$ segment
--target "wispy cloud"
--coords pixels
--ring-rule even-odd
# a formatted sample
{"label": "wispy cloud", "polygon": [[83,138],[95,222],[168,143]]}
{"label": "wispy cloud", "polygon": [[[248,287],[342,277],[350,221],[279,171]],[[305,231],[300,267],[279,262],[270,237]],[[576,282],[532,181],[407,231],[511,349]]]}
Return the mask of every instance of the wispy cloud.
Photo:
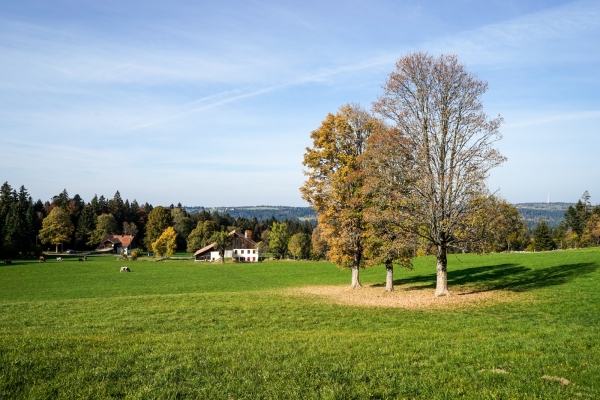
{"label": "wispy cloud", "polygon": [[528,127],[549,124],[559,122],[578,120],[582,120],[600,117],[600,110],[595,111],[588,111],[564,113],[549,113],[546,115],[534,118],[528,118],[515,121],[505,125],[504,128],[513,128]]}
{"label": "wispy cloud", "polygon": [[333,77],[347,73],[351,73],[376,67],[390,64],[394,59],[390,56],[382,56],[365,62],[325,69],[313,73],[287,82],[244,92],[240,89],[228,91],[224,93],[220,93],[202,98],[191,103],[186,104],[183,108],[195,104],[202,104],[202,105],[159,119],[154,120],[146,123],[123,129],[123,132],[138,130],[184,117],[188,115],[207,110],[226,104],[235,102],[240,100],[254,97],[269,93],[307,84],[312,83],[322,83]]}
{"label": "wispy cloud", "polygon": [[[600,30],[600,3],[586,1],[571,3],[539,12],[521,16],[514,19],[484,26],[473,30],[463,32],[457,35],[427,43],[423,46],[437,52],[455,53],[471,65],[490,65],[505,66],[509,64],[534,62],[539,64],[551,60],[567,61],[576,58],[573,38],[578,38],[578,41],[585,41],[585,45],[592,45],[597,48],[598,39],[597,35]],[[588,37],[591,32],[597,33],[595,38]],[[586,57],[597,57],[598,55],[587,54]]]}

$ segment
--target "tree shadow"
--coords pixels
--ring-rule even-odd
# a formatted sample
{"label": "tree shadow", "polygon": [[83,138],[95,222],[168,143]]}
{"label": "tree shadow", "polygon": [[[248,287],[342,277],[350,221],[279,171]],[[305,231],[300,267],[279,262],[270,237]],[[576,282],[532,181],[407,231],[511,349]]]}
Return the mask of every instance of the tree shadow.
{"label": "tree shadow", "polygon": [[[466,286],[472,289],[472,293],[496,290],[509,290],[517,292],[526,291],[551,286],[559,285],[569,282],[578,277],[595,272],[599,268],[597,263],[583,263],[565,264],[539,269],[532,269],[516,264],[503,264],[468,268],[448,272],[448,286]],[[434,288],[436,283],[436,273],[395,280],[394,285],[408,286],[407,290],[418,290]]]}

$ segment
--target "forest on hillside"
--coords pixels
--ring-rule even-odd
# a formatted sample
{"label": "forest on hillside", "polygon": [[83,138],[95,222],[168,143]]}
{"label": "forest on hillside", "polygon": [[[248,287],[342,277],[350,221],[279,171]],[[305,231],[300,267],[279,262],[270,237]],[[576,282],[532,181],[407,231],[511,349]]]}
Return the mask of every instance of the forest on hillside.
{"label": "forest on hillside", "polygon": [[234,218],[244,218],[251,219],[255,218],[259,221],[265,221],[274,218],[279,221],[288,219],[289,220],[297,219],[301,221],[316,221],[317,217],[316,212],[310,207],[271,206],[250,206],[228,207],[220,207],[184,206],[185,209],[188,213],[193,214],[204,211],[211,212],[216,212],[223,215],[226,214]]}

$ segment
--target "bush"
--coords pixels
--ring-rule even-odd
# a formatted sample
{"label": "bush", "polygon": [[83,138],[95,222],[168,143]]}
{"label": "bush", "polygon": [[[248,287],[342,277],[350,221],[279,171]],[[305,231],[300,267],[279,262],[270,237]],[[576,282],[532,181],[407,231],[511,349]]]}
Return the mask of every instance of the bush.
{"label": "bush", "polygon": [[131,252],[130,259],[134,261],[138,259],[138,258],[141,254],[141,250],[139,249],[135,249]]}

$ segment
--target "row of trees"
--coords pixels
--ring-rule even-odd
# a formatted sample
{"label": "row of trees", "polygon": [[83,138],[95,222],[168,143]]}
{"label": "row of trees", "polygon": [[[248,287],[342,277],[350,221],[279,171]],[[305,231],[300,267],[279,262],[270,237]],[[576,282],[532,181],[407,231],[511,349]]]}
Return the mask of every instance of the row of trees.
{"label": "row of trees", "polygon": [[[492,146],[500,137],[501,116],[491,120],[483,111],[481,97],[487,89],[487,84],[465,70],[455,56],[441,56],[436,58],[424,53],[416,53],[400,59],[384,85],[382,94],[369,112],[357,105],[342,106],[337,113],[328,115],[317,130],[312,132],[313,146],[307,149],[304,158],[307,180],[301,188],[302,195],[318,214],[319,227],[327,244],[329,258],[338,265],[352,269],[352,287],[360,287],[359,268],[372,264],[386,264],[388,290],[393,290],[393,265],[410,266],[411,249],[429,246],[435,252],[437,275],[436,296],[449,294],[447,282],[447,252],[452,251],[483,251],[493,244],[511,246],[507,236],[518,235],[523,226],[514,212],[500,213],[493,208],[499,203],[510,210],[506,202],[501,202],[488,192],[485,182],[490,170],[503,162],[505,158]],[[506,224],[509,234],[499,238],[499,233],[493,230],[494,224]]]}
{"label": "row of trees", "polygon": [[[95,196],[87,204],[78,194],[71,198],[66,190],[44,202],[38,199],[35,203],[25,187],[21,186],[17,192],[6,181],[0,189],[0,254],[5,257],[12,257],[18,254],[37,254],[46,249],[42,244],[51,245],[58,251],[60,246],[81,250],[94,249],[106,235],[121,234],[135,236],[139,245],[149,251],[155,250],[153,245],[169,227],[173,229],[168,236],[169,240],[175,239],[175,247],[169,245],[171,249],[192,252],[211,243],[211,237],[217,232],[236,230],[251,231],[254,239],[258,241],[263,240],[268,246],[271,228],[280,222],[273,217],[265,221],[255,219],[239,218],[203,211],[190,215],[181,205],[165,207],[160,206],[154,207],[148,203],[140,205],[137,201],[123,200],[118,190],[112,199]],[[299,234],[311,235],[314,224],[295,220],[283,221],[287,238]]]}

